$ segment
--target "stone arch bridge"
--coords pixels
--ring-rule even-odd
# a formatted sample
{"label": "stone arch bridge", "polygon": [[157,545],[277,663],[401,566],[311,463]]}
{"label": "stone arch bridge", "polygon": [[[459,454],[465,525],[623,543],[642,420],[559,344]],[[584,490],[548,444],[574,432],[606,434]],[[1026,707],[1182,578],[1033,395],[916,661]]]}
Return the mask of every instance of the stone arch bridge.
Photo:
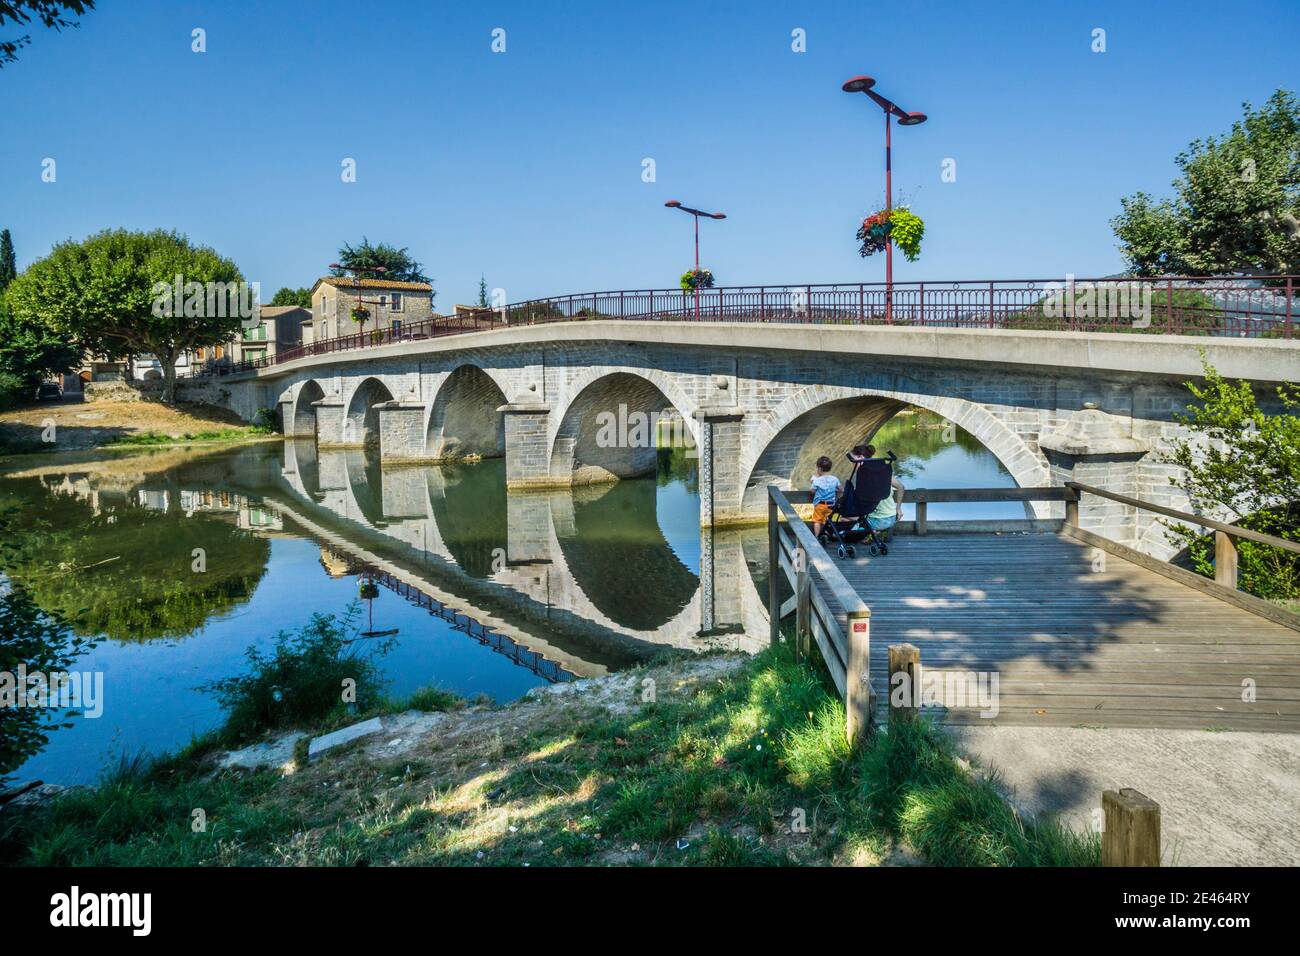
{"label": "stone arch bridge", "polygon": [[[1203,356],[1224,375],[1256,382],[1264,405],[1271,401],[1272,383],[1297,379],[1300,346],[1288,340],[893,326],[610,320],[508,326],[299,358],[222,379],[227,405],[249,419],[261,408],[278,408],[288,436],[314,439],[323,447],[374,447],[385,464],[504,456],[511,489],[548,488],[653,473],[656,456],[652,431],[643,425],[657,416],[679,427],[699,456],[702,525],[727,525],[764,517],[766,484],[804,486],[817,456],[828,453],[843,468],[841,453],[909,405],[931,410],[965,429],[992,451],[1021,487],[1079,481],[1184,510],[1188,502],[1169,482],[1175,471],[1162,460],[1169,441],[1183,432],[1175,417],[1191,399],[1184,383],[1200,376]],[[1080,518],[1085,527],[1162,557],[1171,551],[1160,525],[1125,507],[1092,496]],[[1061,505],[1038,504],[1040,517]]]}

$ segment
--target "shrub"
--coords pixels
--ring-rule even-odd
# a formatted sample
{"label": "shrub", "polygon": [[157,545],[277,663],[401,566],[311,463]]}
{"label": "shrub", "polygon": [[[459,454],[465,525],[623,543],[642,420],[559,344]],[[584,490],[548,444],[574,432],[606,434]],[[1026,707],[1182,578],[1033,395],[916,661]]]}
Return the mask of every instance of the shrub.
{"label": "shrub", "polygon": [[[247,650],[248,673],[203,684],[200,689],[214,695],[228,715],[220,735],[223,743],[231,746],[242,743],[269,730],[321,721],[335,712],[348,709],[364,711],[381,704],[383,681],[374,658],[386,652],[391,643],[371,645],[371,652],[363,654],[352,649],[348,637],[356,612],[355,603],[340,620],[333,615],[314,615],[310,623],[294,634],[279,632],[270,655],[251,647]],[[344,704],[344,691],[345,687],[355,686],[355,699]]]}

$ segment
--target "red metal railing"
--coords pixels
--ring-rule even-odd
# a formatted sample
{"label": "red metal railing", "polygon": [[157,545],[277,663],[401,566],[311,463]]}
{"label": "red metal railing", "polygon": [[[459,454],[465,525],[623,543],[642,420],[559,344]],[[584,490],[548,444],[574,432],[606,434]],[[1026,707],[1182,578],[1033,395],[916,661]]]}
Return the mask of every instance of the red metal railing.
{"label": "red metal railing", "polygon": [[918,327],[1196,335],[1292,339],[1297,315],[1294,299],[1300,276],[1257,276],[1224,278],[1157,277],[1056,280],[994,280],[894,283],[891,290],[883,283],[821,284],[728,287],[689,292],[678,289],[602,291],[530,300],[494,309],[467,311],[380,330],[348,334],[283,350],[272,356],[227,367],[223,373],[267,367],[305,357],[517,325],[590,320],[696,321],[696,302],[701,321],[751,323],[885,324],[885,300],[890,295],[892,324]]}

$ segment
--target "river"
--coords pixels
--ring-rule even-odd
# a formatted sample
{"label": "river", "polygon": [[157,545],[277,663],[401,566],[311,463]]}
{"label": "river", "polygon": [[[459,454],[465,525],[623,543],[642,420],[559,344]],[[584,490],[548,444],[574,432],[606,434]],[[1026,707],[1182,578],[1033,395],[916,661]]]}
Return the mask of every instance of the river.
{"label": "river", "polygon": [[[757,650],[765,639],[766,539],[763,527],[700,531],[696,465],[683,449],[661,449],[657,476],[555,492],[507,493],[502,460],[445,466],[383,466],[359,450],[318,451],[312,442],[291,441],[204,452],[111,455],[65,464],[11,462],[0,486],[4,531],[0,572],[25,589],[39,608],[65,616],[89,645],[68,669],[103,676],[102,713],[49,729],[47,742],[13,771],[16,782],[87,783],[122,756],[172,751],[219,724],[221,711],[200,685],[242,671],[249,648],[269,649],[277,633],[301,628],[312,613],[354,615],[354,631],[383,632],[390,647],[378,660],[393,696],[430,686],[505,703],[546,682],[595,676],[640,663],[669,648]],[[968,434],[922,411],[896,416],[873,439],[899,455],[898,474],[912,487],[995,487],[1014,483],[994,457]],[[931,505],[930,519],[1024,516],[1020,504]],[[363,602],[358,597],[363,579],[379,584],[377,598]]]}

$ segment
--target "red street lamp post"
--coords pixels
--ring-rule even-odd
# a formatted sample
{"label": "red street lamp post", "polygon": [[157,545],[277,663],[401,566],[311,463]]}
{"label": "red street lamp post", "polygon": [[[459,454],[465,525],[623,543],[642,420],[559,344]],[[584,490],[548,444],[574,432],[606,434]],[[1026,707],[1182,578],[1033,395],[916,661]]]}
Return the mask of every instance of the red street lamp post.
{"label": "red street lamp post", "polygon": [[[873,90],[876,81],[870,76],[860,75],[851,78],[842,85],[842,90],[849,93],[862,92],[882,108],[885,118],[885,187],[886,211],[892,210],[892,182],[891,135],[892,118],[897,117],[900,126],[914,126],[925,122],[927,118],[925,113],[905,111]],[[892,323],[892,241],[887,234],[885,239],[886,261],[886,323]]]}
{"label": "red street lamp post", "polygon": [[[694,219],[695,247],[695,271],[698,278],[699,268],[699,220],[701,216],[718,220],[726,219],[725,213],[711,213],[685,206],[677,200],[670,200],[664,203],[667,208],[675,208],[692,215]],[[699,290],[697,285],[695,289],[695,308],[697,322],[700,318]]]}

